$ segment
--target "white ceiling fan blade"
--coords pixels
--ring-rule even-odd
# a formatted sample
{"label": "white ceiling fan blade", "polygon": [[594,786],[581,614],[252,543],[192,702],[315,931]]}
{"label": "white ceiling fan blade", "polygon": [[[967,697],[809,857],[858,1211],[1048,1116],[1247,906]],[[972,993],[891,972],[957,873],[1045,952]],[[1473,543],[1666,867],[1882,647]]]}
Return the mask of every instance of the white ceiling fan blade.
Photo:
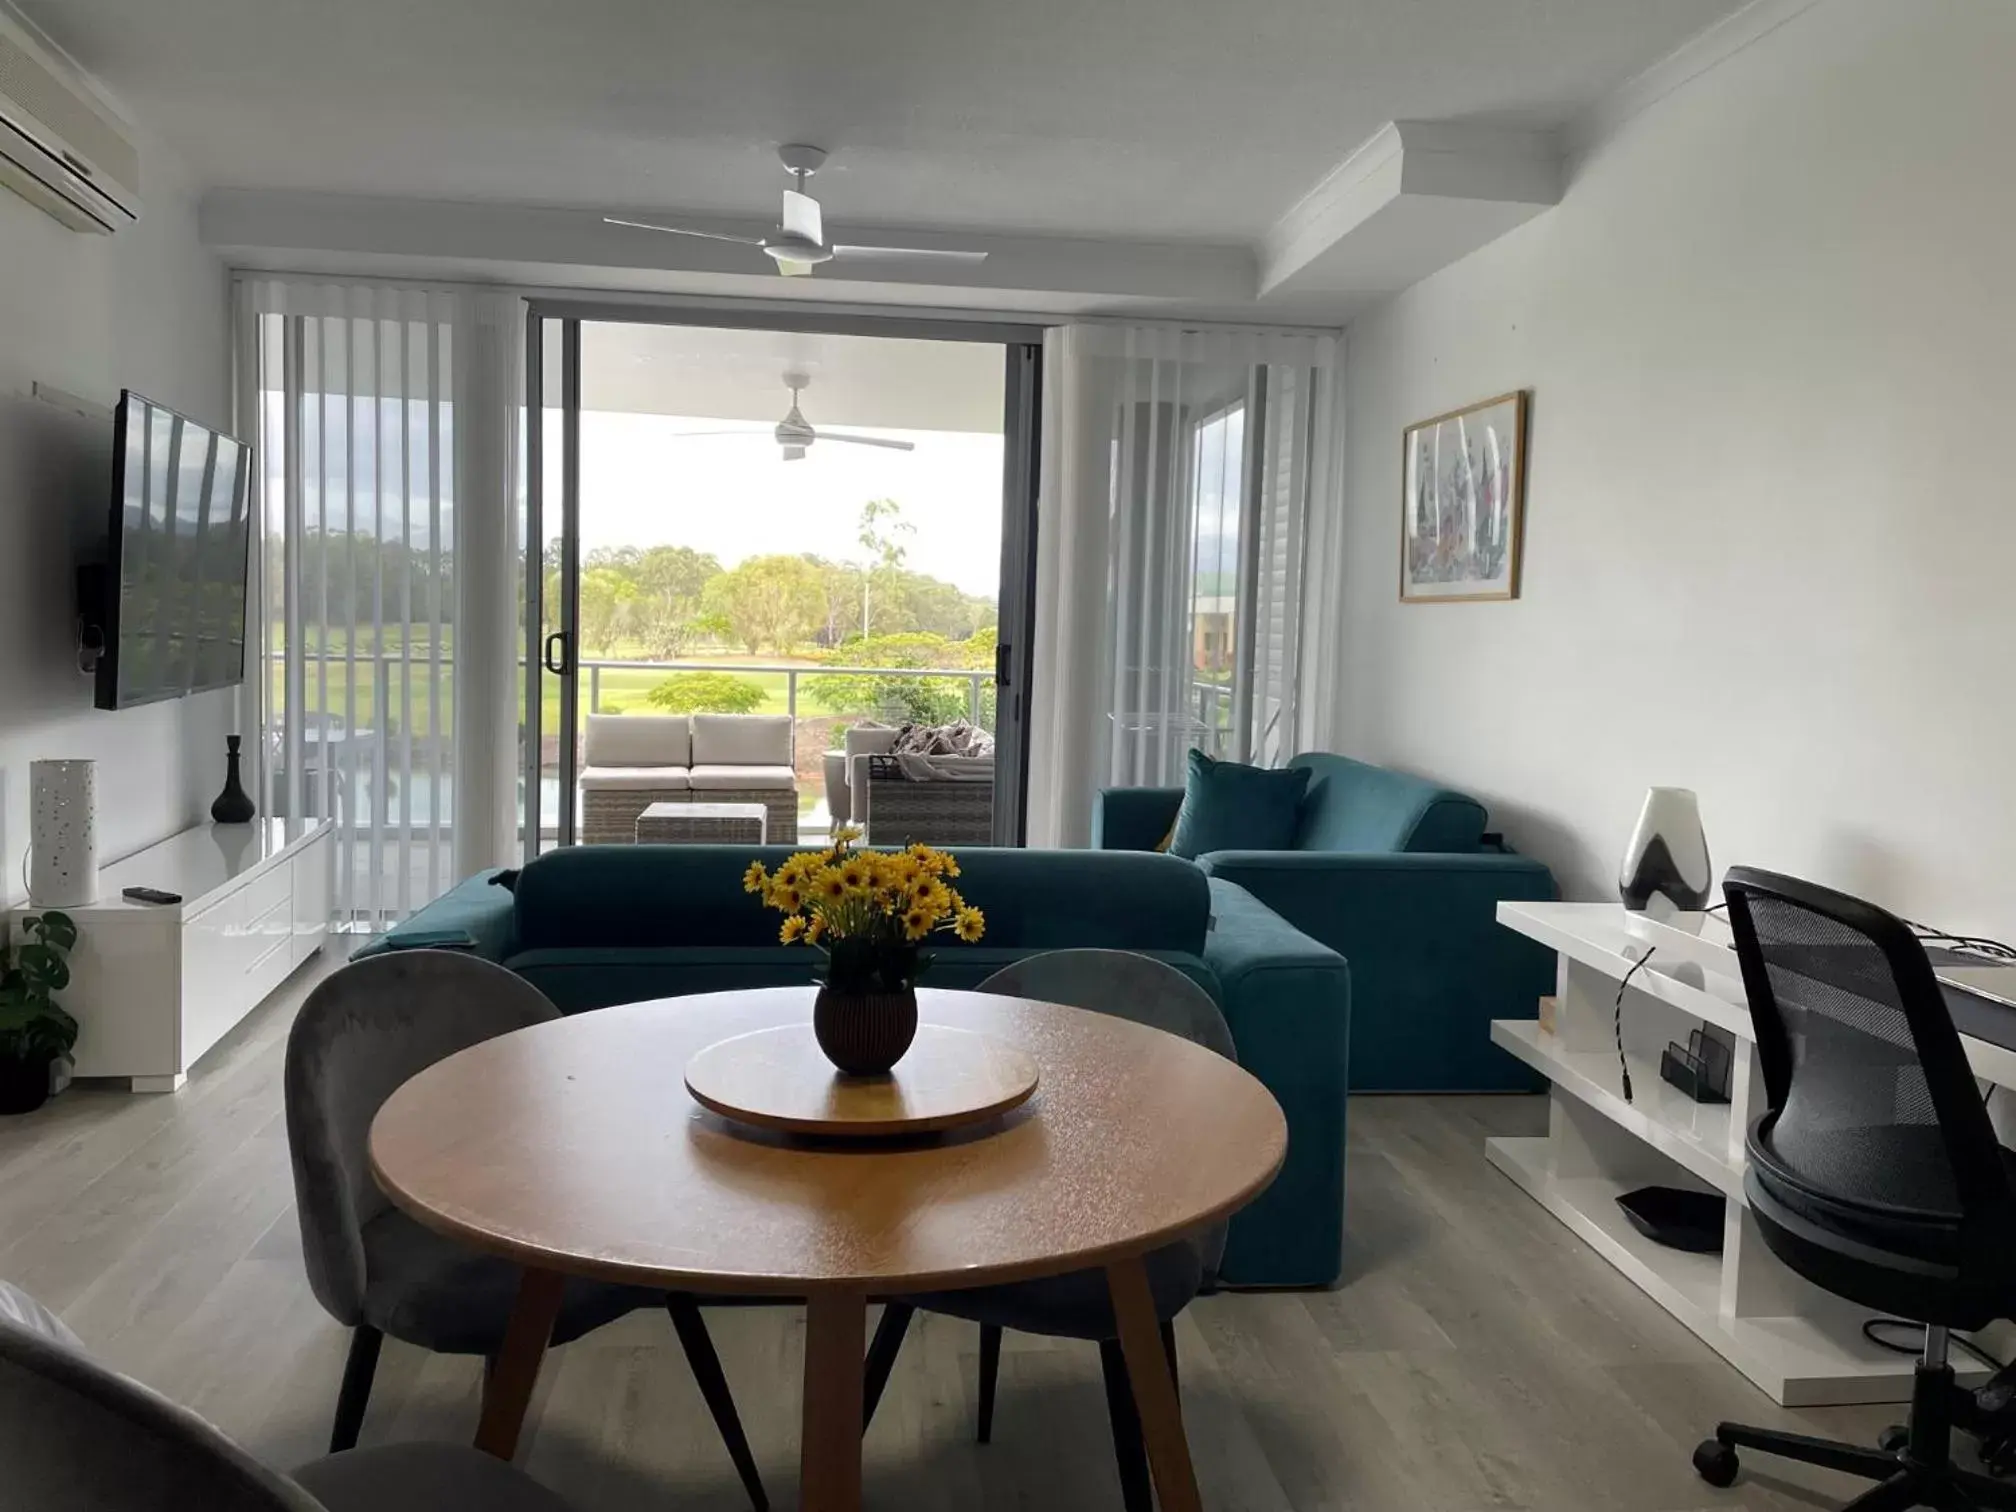
{"label": "white ceiling fan blade", "polygon": [[989,254],[983,251],[895,247],[857,244],[835,244],[830,250],[837,257],[932,258],[976,263],[985,260]]}
{"label": "white ceiling fan blade", "polygon": [[606,224],[696,238],[715,240],[734,244],[761,247],[766,244],[764,239],[717,233],[682,227],[639,222],[605,215],[603,219]]}
{"label": "white ceiling fan blade", "polygon": [[788,277],[811,276],[815,265],[809,262],[786,258],[774,258],[779,273]]}
{"label": "white ceiling fan blade", "polygon": [[781,227],[787,235],[801,238],[816,246],[824,244],[822,216],[818,202],[810,196],[797,190],[787,189],[783,192]]}
{"label": "white ceiling fan blade", "polygon": [[905,441],[817,430],[815,434],[818,440],[861,445],[904,451],[915,451],[915,444]]}

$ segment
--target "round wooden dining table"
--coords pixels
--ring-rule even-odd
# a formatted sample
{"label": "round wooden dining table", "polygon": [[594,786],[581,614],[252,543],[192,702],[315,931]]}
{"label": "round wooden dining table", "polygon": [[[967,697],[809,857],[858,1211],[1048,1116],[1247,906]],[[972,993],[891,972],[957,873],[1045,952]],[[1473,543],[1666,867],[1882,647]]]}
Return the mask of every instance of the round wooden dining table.
{"label": "round wooden dining table", "polygon": [[811,1019],[812,988],[785,988],[709,994],[605,1008],[516,1031],[455,1054],[406,1082],[380,1109],[369,1136],[373,1173],[392,1201],[426,1227],[524,1267],[506,1338],[485,1379],[477,1447],[511,1458],[569,1275],[669,1290],[807,1299],[800,1496],[804,1512],[856,1512],[860,1506],[865,1312],[871,1299],[1024,1280],[1097,1267],[1105,1270],[1158,1497],[1164,1512],[1200,1507],[1173,1375],[1163,1350],[1142,1256],[1241,1209],[1270,1183],[1286,1153],[1285,1119],[1271,1095],[1238,1065],[1182,1038],[1097,1012],[979,993],[921,990],[921,1020],[992,1036],[1034,1058],[1041,1073],[1037,1095],[994,1125],[897,1142],[819,1141],[732,1123],[696,1104],[681,1078],[694,1054],[731,1036]]}

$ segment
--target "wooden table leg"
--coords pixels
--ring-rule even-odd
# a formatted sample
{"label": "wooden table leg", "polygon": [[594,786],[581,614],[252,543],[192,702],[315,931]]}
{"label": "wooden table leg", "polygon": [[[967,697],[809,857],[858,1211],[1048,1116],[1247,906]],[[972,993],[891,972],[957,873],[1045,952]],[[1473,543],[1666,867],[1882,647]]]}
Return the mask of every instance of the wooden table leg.
{"label": "wooden table leg", "polygon": [[565,1278],[557,1273],[528,1268],[524,1271],[504,1338],[485,1375],[481,1414],[474,1447],[508,1462],[515,1456],[523,1421],[560,1307]]}
{"label": "wooden table leg", "polygon": [[1107,1268],[1108,1282],[1119,1328],[1120,1340],[1141,1424],[1158,1502],[1163,1512],[1201,1512],[1201,1502],[1182,1422],[1177,1388],[1163,1346],[1146,1269],[1141,1257],[1111,1263]]}
{"label": "wooden table leg", "polygon": [[820,1293],[808,1300],[801,1457],[801,1512],[858,1512],[862,1505],[863,1388],[867,1298],[865,1293]]}

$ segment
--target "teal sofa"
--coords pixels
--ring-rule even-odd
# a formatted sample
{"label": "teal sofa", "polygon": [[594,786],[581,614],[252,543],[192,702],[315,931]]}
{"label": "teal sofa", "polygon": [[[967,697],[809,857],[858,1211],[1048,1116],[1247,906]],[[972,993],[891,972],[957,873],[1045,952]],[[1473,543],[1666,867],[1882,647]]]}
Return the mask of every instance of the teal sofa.
{"label": "teal sofa", "polygon": [[[1294,850],[1216,851],[1195,858],[1215,894],[1225,888],[1258,902],[1349,961],[1352,986],[1350,1085],[1354,1091],[1491,1091],[1536,1089],[1533,1073],[1489,1041],[1490,1019],[1535,1017],[1539,998],[1554,991],[1554,958],[1545,948],[1495,923],[1496,904],[1504,900],[1553,900],[1558,892],[1549,869],[1486,834],[1486,810],[1472,798],[1417,777],[1330,754],[1298,755],[1288,764],[1311,772]],[[1095,846],[1115,850],[1152,850],[1169,834],[1183,795],[1181,789],[1131,788],[1103,792],[1095,816]]]}
{"label": "teal sofa", "polygon": [[[1341,1270],[1346,1092],[1351,988],[1346,962],[1240,890],[1171,857],[1149,854],[974,848],[960,850],[960,890],[987,915],[986,938],[978,945],[942,944],[927,980],[933,986],[971,989],[1010,961],[1054,948],[1105,947],[1145,953],[1177,967],[1210,991],[1225,1013],[1242,1064],[1271,1089],[1286,1114],[1290,1149],[1278,1180],[1233,1223],[1220,1277],[1229,1286],[1320,1286],[1334,1282]],[[818,961],[815,951],[777,943],[779,917],[743,891],[741,878],[753,854],[773,866],[791,853],[782,847],[618,845],[559,849],[528,864],[507,891],[493,871],[470,879],[360,952],[442,943],[468,948],[517,972],[569,1013],[627,1002],[737,988],[807,984]]]}

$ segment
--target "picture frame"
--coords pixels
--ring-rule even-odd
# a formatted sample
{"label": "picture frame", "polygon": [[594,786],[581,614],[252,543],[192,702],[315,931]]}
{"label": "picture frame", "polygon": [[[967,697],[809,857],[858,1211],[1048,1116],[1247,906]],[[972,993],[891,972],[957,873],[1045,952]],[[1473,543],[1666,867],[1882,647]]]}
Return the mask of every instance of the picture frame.
{"label": "picture frame", "polygon": [[1408,425],[1403,431],[1400,551],[1400,601],[1442,603],[1515,599],[1519,596],[1527,458],[1530,391],[1521,388]]}

